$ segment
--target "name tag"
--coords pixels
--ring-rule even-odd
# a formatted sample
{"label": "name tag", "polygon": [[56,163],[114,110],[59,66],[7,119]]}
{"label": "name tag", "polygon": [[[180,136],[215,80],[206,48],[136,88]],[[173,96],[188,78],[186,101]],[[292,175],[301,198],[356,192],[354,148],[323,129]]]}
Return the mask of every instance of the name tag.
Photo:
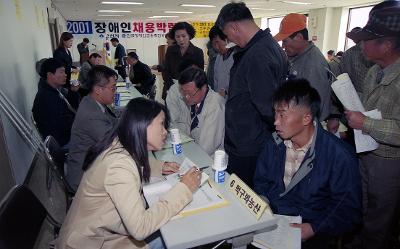
{"label": "name tag", "polygon": [[227,182],[226,181],[226,186],[239,200],[241,204],[245,206],[247,210],[255,216],[258,221],[264,212],[266,212],[271,215],[273,214],[268,204],[263,200],[249,187],[238,177],[234,174],[231,174]]}

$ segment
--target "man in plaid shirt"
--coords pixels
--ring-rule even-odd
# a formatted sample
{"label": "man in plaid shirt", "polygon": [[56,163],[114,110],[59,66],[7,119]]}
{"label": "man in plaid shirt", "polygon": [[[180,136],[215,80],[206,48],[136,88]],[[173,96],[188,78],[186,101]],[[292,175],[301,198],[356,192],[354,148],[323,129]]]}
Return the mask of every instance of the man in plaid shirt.
{"label": "man in plaid shirt", "polygon": [[362,243],[361,248],[392,248],[395,236],[399,237],[394,232],[399,220],[400,208],[400,107],[399,103],[400,95],[400,1],[383,1],[371,10],[367,25],[358,32],[354,33],[354,38],[362,41],[363,54],[376,65],[370,68],[364,81],[362,97],[363,105],[367,111],[378,109],[382,114],[382,119],[374,119],[366,116],[359,112],[346,111],[346,116],[352,128],[359,129],[373,137],[380,144],[376,150],[361,155],[361,170],[363,185],[364,225],[360,236]]}

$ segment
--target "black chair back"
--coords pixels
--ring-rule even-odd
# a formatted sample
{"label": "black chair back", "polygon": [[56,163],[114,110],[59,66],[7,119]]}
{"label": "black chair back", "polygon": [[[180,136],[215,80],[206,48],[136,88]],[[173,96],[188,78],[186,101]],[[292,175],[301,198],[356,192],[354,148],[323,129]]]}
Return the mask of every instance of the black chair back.
{"label": "black chair back", "polygon": [[0,249],[32,249],[34,246],[42,226],[47,217],[57,229],[61,226],[55,222],[48,214],[46,210],[42,204],[32,192],[25,186],[18,185],[11,189],[0,204]]}
{"label": "black chair back", "polygon": [[55,139],[55,138],[50,135],[48,136],[47,136],[45,140],[46,154],[47,158],[54,163],[61,175],[64,177],[64,163],[66,159],[66,151],[62,149],[58,143]]}
{"label": "black chair back", "polygon": [[[48,161],[53,165],[53,169],[58,172],[59,177],[65,185],[66,189],[70,196],[71,198],[75,193],[75,192],[65,179],[64,164],[64,163],[66,159],[66,151],[62,149],[56,140],[50,135],[48,136],[47,136],[44,143],[45,143],[46,150],[45,150]],[[48,184],[50,184],[52,180],[48,179]]]}

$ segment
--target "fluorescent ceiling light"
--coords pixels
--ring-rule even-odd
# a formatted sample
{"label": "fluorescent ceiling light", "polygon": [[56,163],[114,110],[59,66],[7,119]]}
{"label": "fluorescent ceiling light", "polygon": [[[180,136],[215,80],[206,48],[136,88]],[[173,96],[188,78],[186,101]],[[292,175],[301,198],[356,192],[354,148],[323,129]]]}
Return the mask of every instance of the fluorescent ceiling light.
{"label": "fluorescent ceiling light", "polygon": [[217,6],[211,5],[195,4],[182,4],[179,6],[186,7],[198,7],[203,8],[201,7],[206,8],[213,8]]}
{"label": "fluorescent ceiling light", "polygon": [[142,5],[145,4],[140,2],[136,2],[120,1],[103,1],[100,3],[105,4],[112,4],[127,5]]}
{"label": "fluorescent ceiling light", "polygon": [[249,9],[256,10],[260,10],[271,11],[276,10],[274,9],[270,8],[272,9],[266,8],[262,8],[254,7]]}
{"label": "fluorescent ceiling light", "polygon": [[110,15],[106,14],[101,14],[103,15],[98,15],[96,16],[103,17],[121,17],[125,15],[113,14],[108,14]]}
{"label": "fluorescent ceiling light", "polygon": [[159,16],[155,16],[147,17],[151,19],[166,18],[177,18],[180,16],[171,16],[163,15],[165,16],[161,15]]}
{"label": "fluorescent ceiling light", "polygon": [[128,10],[98,10],[98,12],[103,13],[129,13],[132,11]]}
{"label": "fluorescent ceiling light", "polygon": [[291,1],[283,1],[281,2],[290,4],[305,5],[311,5],[312,3],[307,2],[303,2]]}
{"label": "fluorescent ceiling light", "polygon": [[164,11],[164,13],[173,14],[191,14],[194,12],[188,11]]}

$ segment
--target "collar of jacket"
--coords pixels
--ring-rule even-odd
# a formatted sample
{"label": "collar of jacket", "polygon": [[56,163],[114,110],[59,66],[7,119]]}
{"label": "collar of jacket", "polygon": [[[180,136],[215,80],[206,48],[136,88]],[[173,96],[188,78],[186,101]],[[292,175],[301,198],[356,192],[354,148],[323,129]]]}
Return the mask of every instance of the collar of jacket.
{"label": "collar of jacket", "polygon": [[[395,62],[387,67],[388,68],[383,69],[384,73],[383,79],[379,85],[389,85],[397,78],[400,67],[400,56]],[[385,70],[386,69],[388,70]]]}
{"label": "collar of jacket", "polygon": [[260,29],[251,39],[246,45],[244,48],[240,48],[239,46],[235,46],[236,48],[236,52],[235,54],[247,52],[246,51],[249,49],[258,41],[267,35],[268,32],[269,34],[269,29],[262,30]]}
{"label": "collar of jacket", "polygon": [[[185,54],[194,54],[195,48],[196,48],[190,41],[189,44],[188,49],[187,49]],[[171,47],[172,52],[177,53],[181,54],[180,53],[180,49],[179,45],[176,44]]]}
{"label": "collar of jacket", "polygon": [[[318,121],[314,121],[315,123],[315,127],[313,139],[309,149],[306,154],[298,170],[295,174],[284,192],[280,194],[280,198],[284,196],[292,189],[304,178],[310,173],[313,168],[313,161],[315,157],[315,146],[318,134],[319,129],[323,129],[322,128]],[[282,142],[282,138],[280,142],[281,144]],[[274,133],[277,135],[275,131]]]}
{"label": "collar of jacket", "polygon": [[38,87],[40,90],[53,91],[58,94],[58,90],[54,88],[48,84],[46,79],[42,78],[40,78],[39,82]]}
{"label": "collar of jacket", "polygon": [[297,59],[301,57],[305,54],[306,54],[312,49],[315,47],[314,43],[312,41],[308,41],[307,47],[305,49],[302,53],[295,55],[297,56],[292,57],[288,57],[289,61],[292,62],[296,61]]}

